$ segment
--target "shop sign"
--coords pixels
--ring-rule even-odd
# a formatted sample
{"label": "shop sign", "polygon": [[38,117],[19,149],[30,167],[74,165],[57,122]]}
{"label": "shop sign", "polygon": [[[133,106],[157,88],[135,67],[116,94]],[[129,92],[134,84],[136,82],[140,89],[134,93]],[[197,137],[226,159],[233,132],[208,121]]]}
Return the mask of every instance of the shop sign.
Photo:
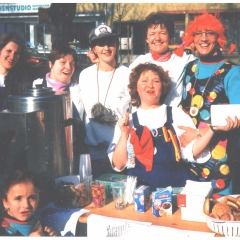
{"label": "shop sign", "polygon": [[10,3],[8,4],[0,4],[0,14],[9,13],[33,13],[38,12],[38,9],[41,8],[49,8],[51,4],[20,4]]}

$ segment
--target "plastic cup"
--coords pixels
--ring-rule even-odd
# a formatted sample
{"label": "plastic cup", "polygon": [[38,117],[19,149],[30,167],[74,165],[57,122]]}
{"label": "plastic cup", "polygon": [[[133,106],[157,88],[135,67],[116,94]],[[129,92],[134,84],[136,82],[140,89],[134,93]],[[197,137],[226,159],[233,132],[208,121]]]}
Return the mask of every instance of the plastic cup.
{"label": "plastic cup", "polygon": [[126,190],[125,192],[126,188],[126,184],[122,182],[116,182],[118,183],[113,183],[112,186],[112,191],[114,204],[116,209],[123,209],[127,206],[127,202],[125,198]]}
{"label": "plastic cup", "polygon": [[82,154],[80,155],[79,164],[79,170],[80,182],[85,182],[88,178],[88,176],[92,176],[91,159],[89,154]]}
{"label": "plastic cup", "polygon": [[105,204],[105,183],[100,183],[95,181],[91,183],[92,198],[93,204],[94,202],[95,207],[100,208],[104,206]]}

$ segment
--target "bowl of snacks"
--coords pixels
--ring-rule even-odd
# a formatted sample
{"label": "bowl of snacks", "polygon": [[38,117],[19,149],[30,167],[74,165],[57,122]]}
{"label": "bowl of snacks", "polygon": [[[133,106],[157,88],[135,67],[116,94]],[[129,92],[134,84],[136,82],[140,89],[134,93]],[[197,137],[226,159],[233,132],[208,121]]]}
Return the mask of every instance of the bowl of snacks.
{"label": "bowl of snacks", "polygon": [[75,208],[79,207],[78,202],[78,195],[75,186],[72,182],[68,182],[62,181],[58,184],[57,184],[53,192],[53,202],[56,207],[65,208]]}
{"label": "bowl of snacks", "polygon": [[59,178],[55,180],[55,187],[53,191],[53,202],[56,207],[65,208],[69,209],[70,208],[81,208],[91,203],[90,182],[90,180],[83,182],[80,183],[79,176],[75,175],[77,176],[68,176]]}
{"label": "bowl of snacks", "polygon": [[206,217],[206,222],[209,228],[213,231],[222,235],[227,236],[235,237],[240,236],[240,195],[227,195],[229,196],[224,196],[218,199],[218,200],[211,198],[206,198],[204,202],[203,210]]}

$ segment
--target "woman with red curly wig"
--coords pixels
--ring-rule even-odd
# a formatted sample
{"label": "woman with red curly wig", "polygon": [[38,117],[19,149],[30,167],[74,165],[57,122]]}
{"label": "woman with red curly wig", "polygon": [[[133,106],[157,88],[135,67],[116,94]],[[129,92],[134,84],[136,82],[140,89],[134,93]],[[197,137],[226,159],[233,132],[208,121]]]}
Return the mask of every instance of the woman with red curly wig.
{"label": "woman with red curly wig", "polygon": [[[187,64],[185,68],[185,74],[183,78],[183,93],[181,105],[184,111],[189,114],[198,130],[182,127],[182,129],[186,130],[184,134],[180,136],[181,145],[184,146],[193,139],[201,136],[210,128],[214,133],[214,137],[210,143],[211,157],[208,162],[203,164],[192,166],[193,172],[198,176],[200,181],[211,181],[215,193],[222,195],[231,194],[233,189],[233,191],[240,192],[237,188],[239,184],[234,184],[233,180],[236,173],[231,170],[235,168],[234,155],[234,147],[233,140],[235,134],[236,136],[239,129],[233,129],[239,127],[239,120],[236,118],[228,123],[229,132],[221,132],[216,130],[216,127],[211,126],[211,118],[210,109],[211,105],[222,104],[240,104],[240,67],[229,61],[227,57],[223,56],[222,51],[227,51],[230,55],[234,50],[236,46],[228,41],[225,35],[225,27],[217,16],[205,12],[201,15],[196,17],[188,26],[182,38],[184,46],[189,46],[193,47],[199,58]],[[182,49],[178,49],[178,53],[182,53]]]}

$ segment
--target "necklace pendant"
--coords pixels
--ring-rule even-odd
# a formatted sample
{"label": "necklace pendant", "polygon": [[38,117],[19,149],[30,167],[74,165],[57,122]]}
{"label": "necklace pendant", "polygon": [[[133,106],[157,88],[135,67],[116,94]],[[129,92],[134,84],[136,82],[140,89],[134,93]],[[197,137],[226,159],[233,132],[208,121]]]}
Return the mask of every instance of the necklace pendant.
{"label": "necklace pendant", "polygon": [[198,114],[199,110],[197,107],[198,106],[191,106],[190,109],[190,114],[193,118],[194,117]]}

